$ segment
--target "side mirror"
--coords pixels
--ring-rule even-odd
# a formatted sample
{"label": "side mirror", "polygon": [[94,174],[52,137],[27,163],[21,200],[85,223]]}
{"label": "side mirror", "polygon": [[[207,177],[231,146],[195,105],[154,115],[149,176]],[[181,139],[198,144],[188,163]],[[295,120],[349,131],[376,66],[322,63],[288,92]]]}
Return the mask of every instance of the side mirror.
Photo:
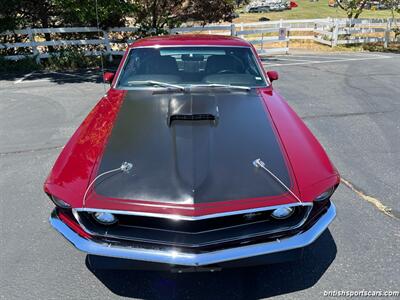
{"label": "side mirror", "polygon": [[274,71],[268,71],[267,74],[268,77],[271,82],[279,79],[279,77],[278,72]]}
{"label": "side mirror", "polygon": [[103,75],[103,81],[107,83],[111,84],[115,75],[115,73],[109,72],[105,72]]}

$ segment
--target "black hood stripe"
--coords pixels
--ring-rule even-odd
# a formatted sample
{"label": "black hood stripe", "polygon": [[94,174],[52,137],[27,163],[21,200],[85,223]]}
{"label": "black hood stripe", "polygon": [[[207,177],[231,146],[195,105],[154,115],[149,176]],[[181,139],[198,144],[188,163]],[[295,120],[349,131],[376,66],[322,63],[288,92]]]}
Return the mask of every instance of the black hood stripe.
{"label": "black hood stripe", "polygon": [[[256,92],[211,93],[155,94],[150,91],[128,91],[117,118],[101,160],[97,175],[120,166],[123,161],[132,162],[134,166],[131,174],[119,173],[106,176],[95,185],[96,194],[111,198],[130,200],[139,200],[177,204],[195,204],[274,196],[287,193],[274,179],[252,165],[254,159],[261,158],[267,165],[287,186],[292,187],[292,182],[283,151],[275,134],[272,122],[268,116],[261,98]],[[193,115],[212,115],[216,117],[203,120],[193,120]],[[178,115],[182,117],[170,122],[171,115]]]}

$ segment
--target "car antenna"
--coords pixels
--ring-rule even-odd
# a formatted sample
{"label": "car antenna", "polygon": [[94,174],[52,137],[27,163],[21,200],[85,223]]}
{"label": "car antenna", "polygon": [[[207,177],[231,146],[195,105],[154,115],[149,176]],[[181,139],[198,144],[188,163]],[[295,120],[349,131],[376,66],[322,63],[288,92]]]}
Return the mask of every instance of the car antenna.
{"label": "car antenna", "polygon": [[[103,85],[104,95],[105,93],[105,98],[110,105],[113,106],[113,105],[107,96],[107,91],[106,84],[104,78],[104,67],[103,56],[102,49],[100,53],[101,71],[101,76]],[[97,28],[98,38],[100,38],[100,28],[99,24],[98,7],[98,2],[99,1],[95,0],[95,6],[96,18],[96,22]],[[103,44],[103,48],[104,50],[104,46]]]}
{"label": "car antenna", "polygon": [[[98,2],[99,1],[95,0],[95,4],[96,20],[97,30],[98,36],[100,39],[100,29],[99,24],[98,7]],[[103,85],[104,92],[106,92],[106,90],[104,78],[104,67],[102,51],[101,52],[100,54],[101,70]]]}
{"label": "car antenna", "polygon": [[251,163],[257,168],[261,168],[263,169],[270,175],[287,190],[298,202],[302,204],[302,202],[296,194],[279,179],[273,172],[266,167],[264,162],[259,158],[255,160]]}

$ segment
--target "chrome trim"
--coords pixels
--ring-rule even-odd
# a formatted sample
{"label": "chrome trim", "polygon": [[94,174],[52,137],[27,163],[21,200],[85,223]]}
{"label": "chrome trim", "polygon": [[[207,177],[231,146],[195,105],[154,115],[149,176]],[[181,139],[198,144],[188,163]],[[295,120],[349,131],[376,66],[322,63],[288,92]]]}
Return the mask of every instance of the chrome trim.
{"label": "chrome trim", "polygon": [[71,205],[63,200],[51,194],[48,194],[48,195],[53,203],[58,207],[69,209],[71,208]]}
{"label": "chrome trim", "polygon": [[80,216],[78,213],[78,211],[74,209],[72,209],[72,213],[74,217],[79,224],[82,229],[89,234],[93,236],[97,235],[93,232],[88,229],[82,224]]}
{"label": "chrome trim", "polygon": [[93,212],[106,212],[116,214],[131,215],[164,218],[176,220],[182,220],[193,221],[212,218],[241,214],[269,210],[271,210],[285,206],[289,207],[302,206],[313,206],[312,202],[301,203],[295,202],[297,203],[292,203],[280,205],[265,207],[256,208],[243,210],[231,211],[220,213],[211,214],[199,216],[189,216],[168,214],[154,213],[142,212],[130,211],[112,210],[92,208],[75,208],[74,210],[78,211]]}
{"label": "chrome trim", "polygon": [[255,61],[256,66],[257,64],[258,71],[261,75],[263,78],[266,85],[262,87],[257,87],[260,88],[264,88],[269,87],[271,86],[271,82],[269,78],[266,75],[266,71],[264,67],[260,61],[258,52],[257,51],[254,47],[251,47],[251,51],[253,54]]}
{"label": "chrome trim", "polygon": [[[289,227],[282,227],[252,234],[244,236],[233,237],[229,239],[216,240],[211,243],[202,243],[194,245],[198,247],[203,246],[234,241],[247,238],[252,238],[264,235],[273,234],[282,232],[287,231],[294,230],[302,226],[306,221],[312,209],[312,206],[309,206],[303,218],[300,222],[293,226]],[[126,237],[122,236],[117,236],[109,234],[100,235],[88,229],[82,224],[81,219],[77,211],[73,210],[73,214],[76,220],[85,232],[93,236],[105,237],[112,238],[129,241],[134,241],[155,243],[156,241],[147,239],[131,238]],[[146,227],[136,226],[132,226],[133,228],[144,229],[150,229],[171,232],[190,234],[192,235],[215,231],[238,227],[261,222],[266,222],[264,221],[258,221],[260,222],[248,223],[233,226],[229,226],[217,229],[208,230],[200,232],[195,232],[195,233],[161,229]],[[167,245],[171,243],[165,243],[158,241],[156,243]],[[273,209],[268,209],[266,211],[275,210]]]}
{"label": "chrome trim", "polygon": [[123,56],[124,62],[123,60],[123,64],[119,69],[119,71],[116,78],[114,82],[115,82],[113,86],[110,88],[117,89],[116,87],[118,86],[120,77],[122,73],[123,72],[130,54],[132,48],[128,48],[126,56]]}
{"label": "chrome trim", "polygon": [[197,266],[202,266],[220,263],[232,260],[244,259],[255,256],[268,254],[305,247],[315,241],[326,229],[336,216],[336,210],[335,206],[333,202],[327,211],[310,229],[292,237],[271,242],[232,248],[205,253],[197,254],[180,252],[177,250],[148,249],[136,247],[128,247],[114,246],[107,243],[101,243],[89,240],[80,236],[60,220],[54,211],[50,218],[51,225],[79,250],[90,254],[111,257],[169,264],[174,265]]}

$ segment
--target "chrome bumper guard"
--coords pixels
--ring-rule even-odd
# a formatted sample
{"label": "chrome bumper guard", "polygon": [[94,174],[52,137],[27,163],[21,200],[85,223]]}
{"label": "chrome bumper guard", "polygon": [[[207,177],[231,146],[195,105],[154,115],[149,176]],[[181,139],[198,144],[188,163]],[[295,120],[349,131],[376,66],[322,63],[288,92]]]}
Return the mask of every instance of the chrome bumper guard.
{"label": "chrome bumper guard", "polygon": [[308,230],[291,237],[271,242],[250,245],[238,247],[198,254],[188,253],[184,253],[177,251],[153,249],[148,249],[132,247],[124,247],[111,245],[107,243],[100,243],[84,238],[80,236],[65,224],[54,214],[50,217],[50,224],[79,250],[89,254],[103,256],[143,261],[169,264],[173,265],[196,266],[203,266],[212,264],[216,264],[228,261],[243,259],[255,256],[275,253],[304,247],[312,243],[321,235],[336,216],[336,208],[332,202],[330,206],[324,215]]}

